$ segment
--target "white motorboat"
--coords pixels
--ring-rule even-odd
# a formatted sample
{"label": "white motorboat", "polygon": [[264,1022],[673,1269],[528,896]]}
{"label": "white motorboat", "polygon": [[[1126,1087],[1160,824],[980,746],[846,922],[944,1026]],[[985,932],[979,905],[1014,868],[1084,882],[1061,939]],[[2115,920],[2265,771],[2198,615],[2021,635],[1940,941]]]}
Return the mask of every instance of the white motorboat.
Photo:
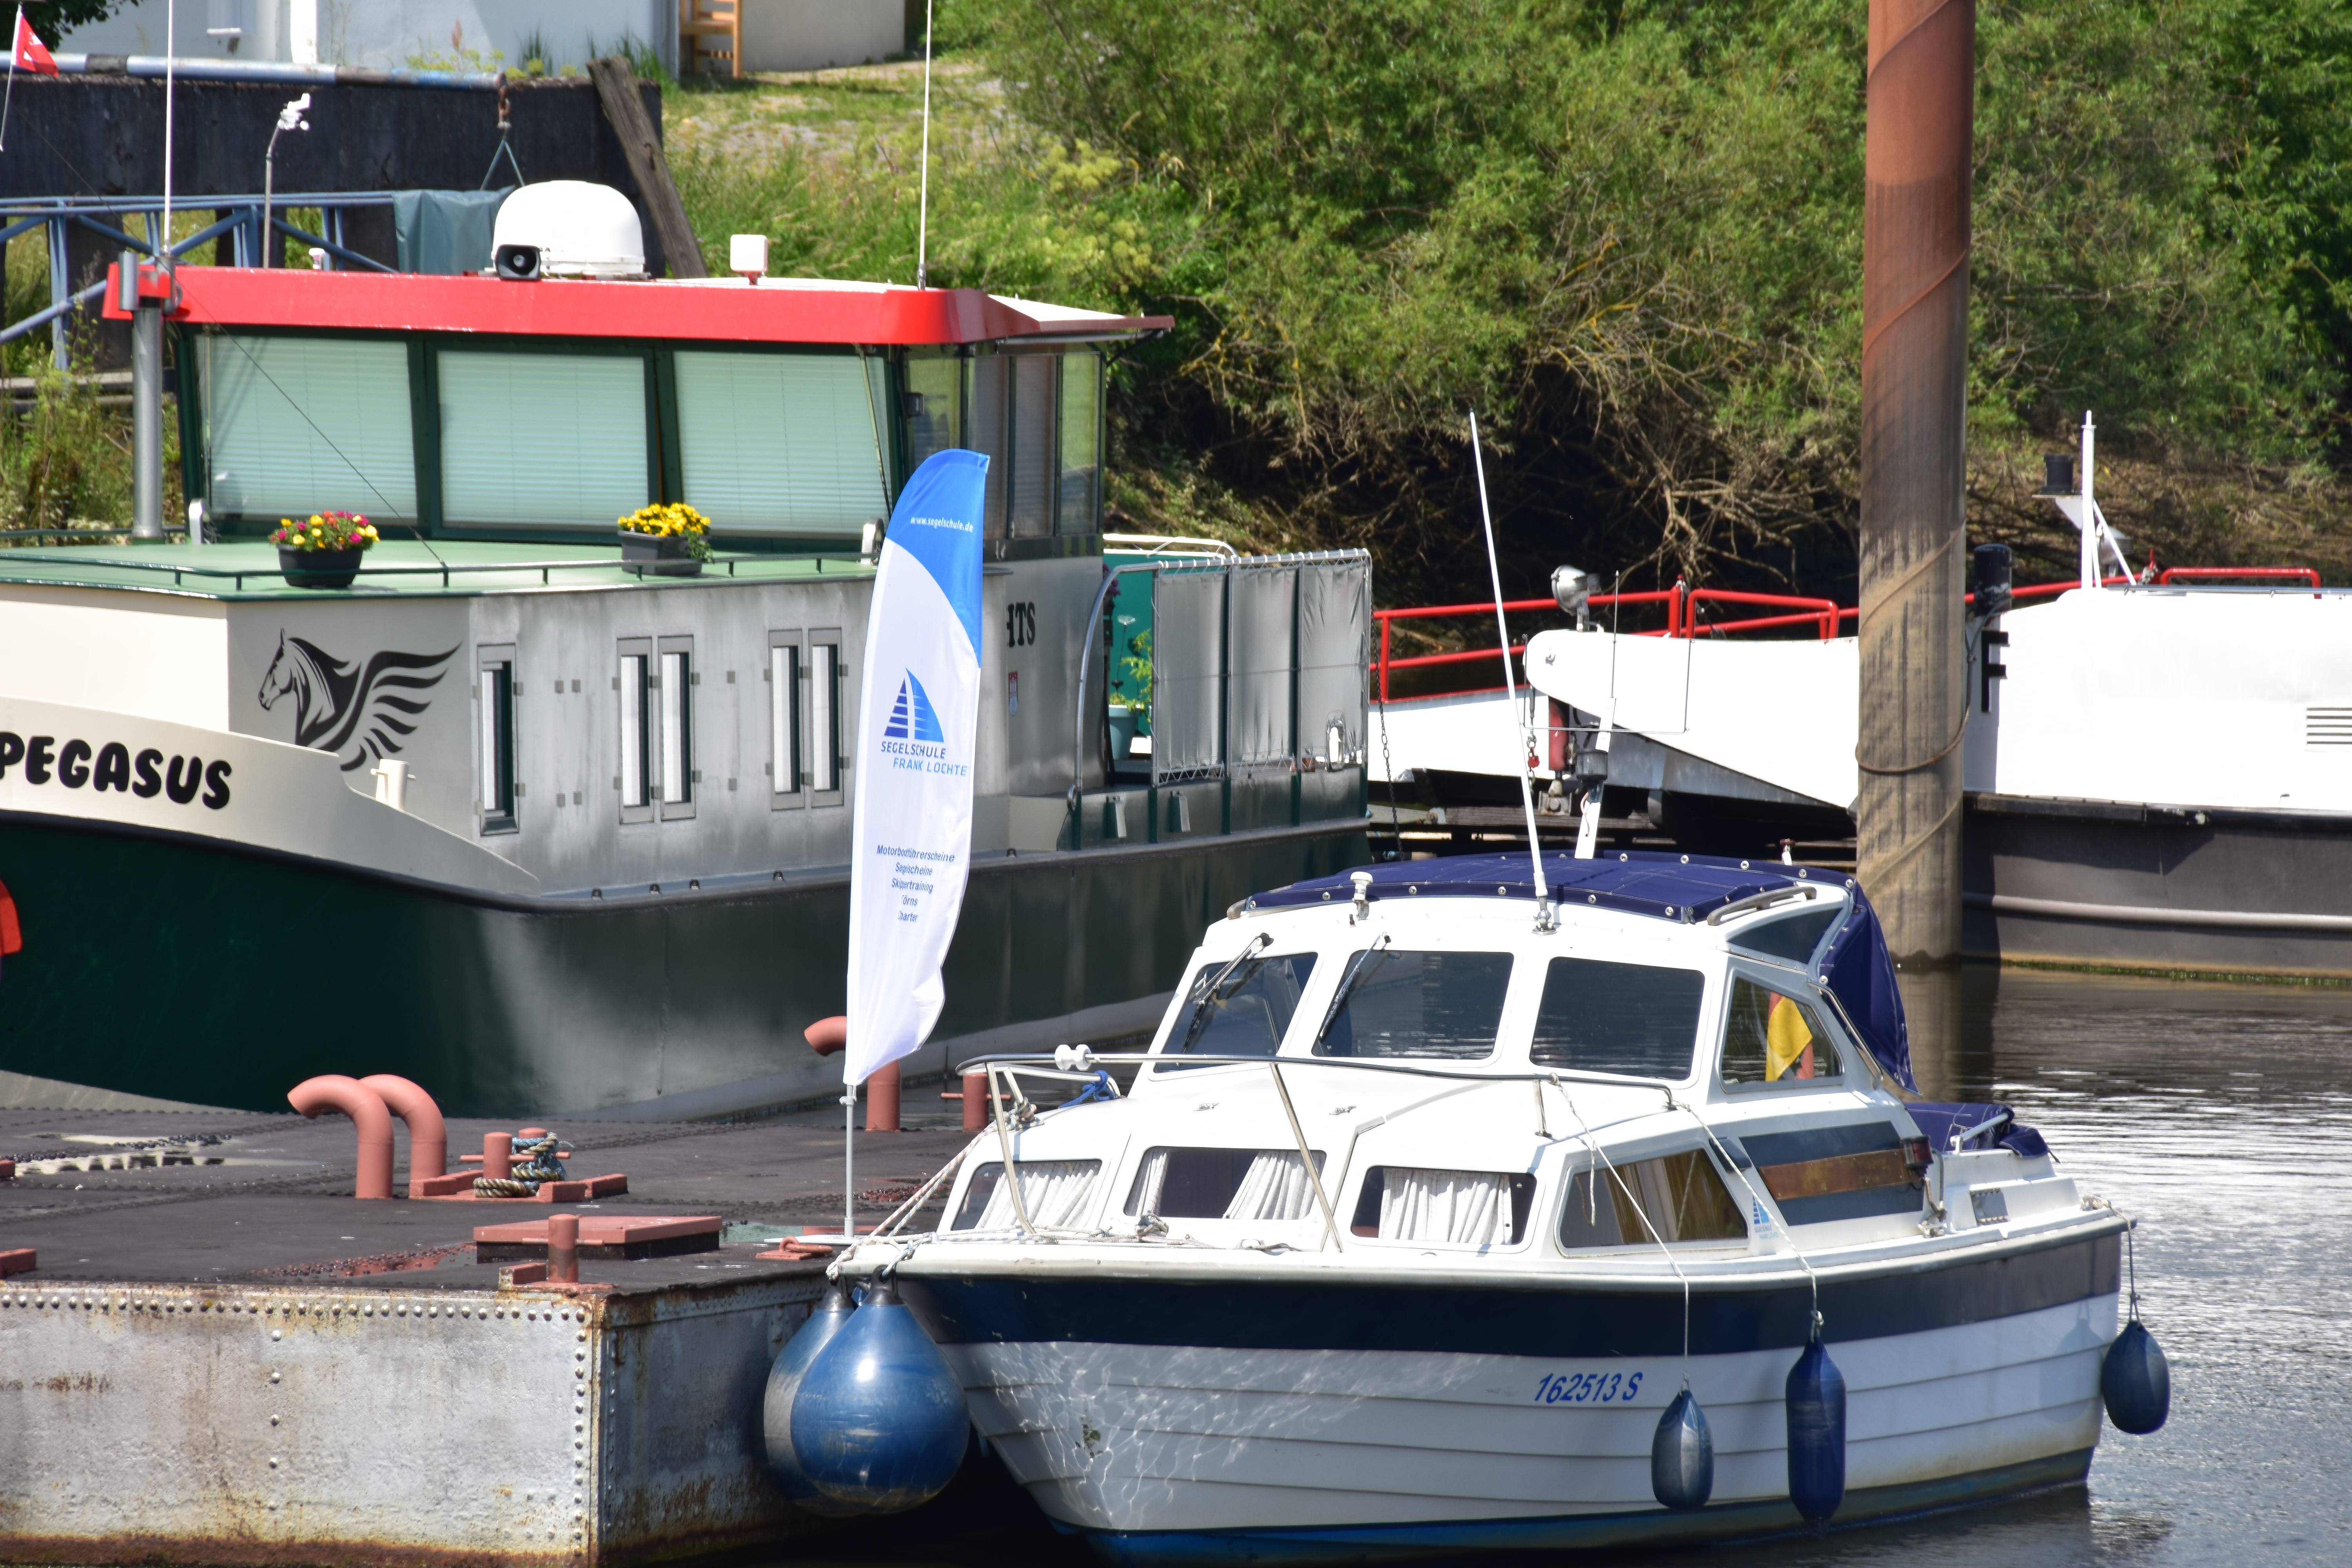
{"label": "white motorboat", "polygon": [[[2118,1283],[2129,1220],[2086,1192],[2004,1107],[1911,1104],[1907,1040],[1893,971],[1872,909],[1850,879],[1775,863],[1614,852],[1582,860],[1487,855],[1394,864],[1299,883],[1240,902],[1207,933],[1148,1054],[988,1062],[994,1119],[950,1170],[942,1229],[864,1237],[841,1261],[844,1278],[887,1276],[955,1370],[979,1432],[1048,1516],[1123,1561],[1343,1560],[1486,1547],[1545,1548],[1750,1537],[2079,1483],[2100,1438],[2103,1360],[2119,1333]],[[1664,1507],[1662,1415],[1688,1390],[1712,1435],[1712,1486]],[[1817,1342],[1843,1374],[1836,1421],[1799,1400],[1791,1373]],[[1087,1102],[1041,1111],[1028,1092],[1051,1077],[1096,1080]],[[1136,1064],[1123,1098],[1106,1068]]]}

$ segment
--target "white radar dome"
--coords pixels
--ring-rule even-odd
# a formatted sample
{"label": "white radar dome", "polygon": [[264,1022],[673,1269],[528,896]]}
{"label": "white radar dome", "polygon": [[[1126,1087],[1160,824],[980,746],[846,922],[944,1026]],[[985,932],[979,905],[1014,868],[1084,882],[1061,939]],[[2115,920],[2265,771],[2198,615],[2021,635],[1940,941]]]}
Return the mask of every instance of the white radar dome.
{"label": "white radar dome", "polygon": [[608,185],[579,181],[551,181],[520,186],[499,206],[495,222],[493,246],[524,245],[539,247],[542,275],[589,278],[632,278],[646,275],[642,226],[628,198]]}

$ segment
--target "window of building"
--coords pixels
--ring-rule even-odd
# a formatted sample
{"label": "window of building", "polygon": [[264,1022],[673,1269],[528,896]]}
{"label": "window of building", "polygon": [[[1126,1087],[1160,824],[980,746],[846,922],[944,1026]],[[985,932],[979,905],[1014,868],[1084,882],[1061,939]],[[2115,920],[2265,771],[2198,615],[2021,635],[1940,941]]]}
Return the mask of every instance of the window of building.
{"label": "window of building", "polygon": [[699,679],[694,669],[691,637],[667,637],[659,639],[656,709],[659,717],[656,781],[664,819],[691,816],[698,775],[694,767],[693,688]]}
{"label": "window of building", "polygon": [[1654,1159],[1596,1165],[1576,1173],[1570,1182],[1559,1226],[1560,1246],[1566,1250],[1694,1242],[1745,1241],[1748,1231],[1741,1209],[1702,1150],[1695,1150]]}
{"label": "window of building", "polygon": [[480,528],[546,527],[610,531],[616,519],[647,504],[653,489],[648,459],[647,361],[642,353],[555,354],[450,350],[434,357],[439,389],[443,517],[453,526]]}
{"label": "window of building", "polygon": [[209,510],[216,516],[276,519],[332,508],[364,514],[379,521],[415,520],[417,502],[407,346],[397,340],[335,338],[208,332],[195,340],[196,366],[204,384]]}
{"label": "window of building", "polygon": [[1412,951],[1376,946],[1353,955],[1339,981],[1339,1005],[1315,1047],[1317,1055],[1481,1059],[1493,1054],[1512,965],[1509,953]]}
{"label": "window of building", "polygon": [[477,709],[478,721],[477,799],[481,833],[515,832],[519,826],[515,699],[514,648],[510,646],[480,647],[478,657]]}
{"label": "window of building", "polygon": [[812,632],[809,646],[809,678],[806,690],[808,749],[804,767],[811,805],[841,805],[845,790],[844,738],[841,716],[845,676],[839,630]]}
{"label": "window of building", "polygon": [[770,633],[765,679],[768,686],[770,719],[770,757],[767,766],[771,780],[772,805],[781,809],[805,805],[807,785],[802,713],[803,669],[800,632]]}
{"label": "window of building", "polygon": [[651,782],[653,777],[652,734],[653,646],[650,639],[625,639],[620,644],[618,673],[614,683],[618,700],[619,769],[614,779],[625,822],[648,819],[651,815]]}
{"label": "window of building", "polygon": [[734,353],[679,350],[674,356],[685,500],[711,518],[720,533],[857,535],[866,521],[889,511],[867,363],[850,354]]}
{"label": "window of building", "polygon": [[1839,1049],[1812,1006],[1748,978],[1735,977],[1729,995],[1721,1058],[1722,1079],[1728,1086],[1786,1086],[1842,1077],[1843,1067]]}
{"label": "window of building", "polygon": [[1573,958],[1550,960],[1530,1049],[1534,1065],[1682,1081],[1691,1075],[1705,977],[1695,970]]}
{"label": "window of building", "polygon": [[1099,531],[1102,356],[1090,351],[1064,355],[1060,361],[1057,531],[1064,535],[1091,534]]}

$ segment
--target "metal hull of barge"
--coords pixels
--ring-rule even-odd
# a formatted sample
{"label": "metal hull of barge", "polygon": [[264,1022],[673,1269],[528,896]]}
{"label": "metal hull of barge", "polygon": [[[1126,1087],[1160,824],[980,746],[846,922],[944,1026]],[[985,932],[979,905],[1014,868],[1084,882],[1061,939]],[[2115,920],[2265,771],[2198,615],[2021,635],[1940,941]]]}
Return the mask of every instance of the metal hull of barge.
{"label": "metal hull of barge", "polygon": [[[287,1086],[320,1072],[389,1071],[429,1084],[451,1114],[549,1115],[630,1106],[657,1116],[713,1115],[837,1094],[838,1074],[799,1043],[803,1026],[843,1010],[848,893],[845,868],[604,897],[496,896],[210,839],[11,812],[0,815],[0,867],[28,926],[27,950],[6,960],[0,1005],[0,1059],[11,1071],[145,1096],[258,1110],[282,1108]],[[943,1071],[952,1056],[1139,1032],[1158,1019],[1200,927],[1254,889],[1337,870],[1366,858],[1362,822],[1341,820],[1174,842],[984,858],[975,867],[946,971],[949,1009],[908,1074]],[[317,931],[353,933],[347,963],[289,962]]]}

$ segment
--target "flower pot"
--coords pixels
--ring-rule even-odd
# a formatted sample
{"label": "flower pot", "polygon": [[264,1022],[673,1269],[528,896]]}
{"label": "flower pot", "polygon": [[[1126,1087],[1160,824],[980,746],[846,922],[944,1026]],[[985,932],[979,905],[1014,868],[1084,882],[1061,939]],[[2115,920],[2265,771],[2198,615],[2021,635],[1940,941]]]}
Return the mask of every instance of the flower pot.
{"label": "flower pot", "polygon": [[278,551],[281,571],[289,586],[310,589],[343,589],[351,586],[360,568],[365,551],[360,548],[303,551],[279,546]]}
{"label": "flower pot", "polygon": [[689,535],[653,535],[625,530],[620,531],[625,570],[642,575],[690,576],[700,574],[702,563],[692,557]]}

